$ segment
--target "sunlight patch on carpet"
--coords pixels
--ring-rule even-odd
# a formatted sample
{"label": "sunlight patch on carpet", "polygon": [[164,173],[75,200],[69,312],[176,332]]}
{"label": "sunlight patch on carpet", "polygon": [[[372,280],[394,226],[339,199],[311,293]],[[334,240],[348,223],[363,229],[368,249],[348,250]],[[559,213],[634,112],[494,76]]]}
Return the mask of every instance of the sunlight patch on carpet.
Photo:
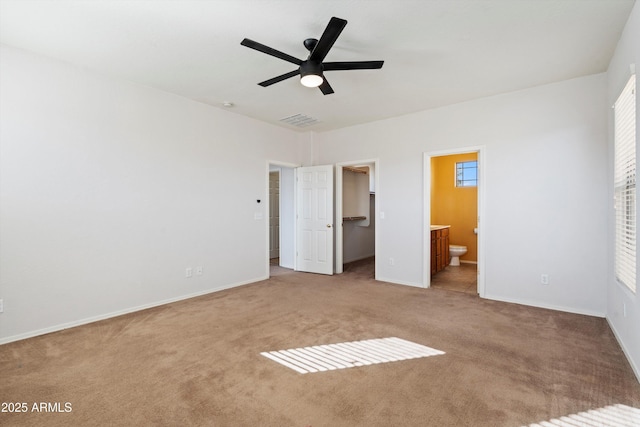
{"label": "sunlight patch on carpet", "polygon": [[640,409],[635,408],[620,404],[614,405],[562,417],[559,418],[532,424],[525,427],[627,427],[640,426]]}
{"label": "sunlight patch on carpet", "polygon": [[384,363],[446,354],[445,352],[398,338],[394,337],[341,343],[259,353],[262,355],[302,374],[319,372]]}

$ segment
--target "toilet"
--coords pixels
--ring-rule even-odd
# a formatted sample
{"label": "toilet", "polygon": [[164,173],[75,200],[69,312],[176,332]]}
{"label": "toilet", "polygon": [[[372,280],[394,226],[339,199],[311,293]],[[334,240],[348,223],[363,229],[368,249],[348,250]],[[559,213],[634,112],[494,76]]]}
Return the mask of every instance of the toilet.
{"label": "toilet", "polygon": [[453,266],[460,266],[460,262],[459,257],[467,253],[467,248],[466,246],[458,245],[451,245],[453,244],[449,245],[449,253],[451,257],[450,264],[448,265]]}

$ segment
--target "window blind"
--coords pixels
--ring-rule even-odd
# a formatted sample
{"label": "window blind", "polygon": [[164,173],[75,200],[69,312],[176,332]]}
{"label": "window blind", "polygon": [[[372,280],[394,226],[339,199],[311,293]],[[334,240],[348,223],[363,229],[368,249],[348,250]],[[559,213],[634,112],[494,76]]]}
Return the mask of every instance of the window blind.
{"label": "window blind", "polygon": [[614,183],[615,209],[615,274],[618,281],[627,286],[631,291],[636,292],[636,124],[635,75],[633,75],[628,82],[614,105],[614,144],[615,148]]}

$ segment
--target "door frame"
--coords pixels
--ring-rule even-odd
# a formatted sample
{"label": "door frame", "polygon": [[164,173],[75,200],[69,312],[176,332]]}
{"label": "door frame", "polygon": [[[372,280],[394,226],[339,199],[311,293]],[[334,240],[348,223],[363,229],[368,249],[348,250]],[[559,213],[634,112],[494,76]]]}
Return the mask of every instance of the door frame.
{"label": "door frame", "polygon": [[[278,180],[278,197],[281,190],[281,186],[280,181],[282,173],[282,167],[276,166],[271,166],[269,173],[269,190],[267,200],[267,213],[266,218],[268,219],[270,232],[269,233],[269,259],[272,260],[272,252],[271,241],[272,237],[271,228],[271,214],[273,206],[272,207],[271,192],[271,174],[277,174]],[[278,258],[280,258],[280,252],[279,241],[282,236],[280,235],[282,234],[280,230],[281,221],[279,213],[282,204],[278,198],[278,227],[279,231],[278,240]]]}
{"label": "door frame", "polygon": [[380,199],[379,194],[379,158],[336,163],[335,192],[335,235],[334,240],[335,246],[334,250],[335,258],[334,270],[337,275],[343,273],[343,238],[344,236],[342,216],[343,218],[343,167],[364,165],[368,165],[372,164],[374,168],[373,172],[374,176],[375,200],[374,212],[375,216],[374,227],[376,226],[374,240],[375,266],[374,264],[375,273],[374,277],[377,281],[378,275],[378,256],[379,241],[378,224]]}
{"label": "door frame", "polygon": [[436,157],[469,153],[477,153],[478,159],[478,202],[477,210],[478,214],[477,223],[478,230],[477,249],[478,256],[477,265],[478,276],[477,287],[479,296],[484,298],[485,292],[485,242],[486,236],[484,224],[486,223],[485,204],[486,178],[485,180],[485,158],[486,146],[482,145],[480,146],[474,146],[427,152],[423,152],[423,210],[424,214],[423,221],[423,288],[429,288],[431,284],[431,238],[430,234],[431,216],[431,158]]}
{"label": "door frame", "polygon": [[[291,212],[291,216],[293,219],[293,224],[290,225],[293,227],[292,239],[294,241],[288,242],[293,249],[293,253],[295,257],[296,245],[296,232],[295,221],[296,197],[296,192],[295,185],[293,186],[292,193],[285,196],[283,196],[282,185],[282,170],[280,169],[280,220],[280,246],[282,251],[283,240],[282,231],[283,230],[282,217],[283,212],[282,205],[283,197],[291,197],[293,201],[293,212]],[[269,173],[272,168],[282,168],[293,169],[295,175],[295,169],[301,166],[300,164],[291,163],[271,160],[266,160],[265,181],[265,197],[267,210],[269,207],[271,202],[269,194]],[[269,243],[270,235],[268,215],[264,215],[267,219],[265,222],[265,236],[266,240],[265,244],[266,248],[266,266],[265,264],[266,277],[270,277],[270,241]],[[295,258],[294,260],[294,267],[295,265]]]}

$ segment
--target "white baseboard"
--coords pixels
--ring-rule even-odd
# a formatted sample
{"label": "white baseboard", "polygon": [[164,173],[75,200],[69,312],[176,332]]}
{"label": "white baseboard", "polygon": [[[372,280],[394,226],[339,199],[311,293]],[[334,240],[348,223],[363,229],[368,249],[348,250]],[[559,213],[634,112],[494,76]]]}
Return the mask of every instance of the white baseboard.
{"label": "white baseboard", "polygon": [[343,259],[343,264],[351,263],[352,262],[359,261],[365,259],[371,258],[375,256],[375,253],[373,254],[361,256],[351,259]]}
{"label": "white baseboard", "polygon": [[268,276],[266,276],[245,281],[213,288],[203,291],[142,305],[86,318],[28,332],[7,337],[0,338],[0,345],[22,340],[75,327],[127,314],[175,302],[197,297],[216,292],[257,282],[268,279]]}
{"label": "white baseboard", "polygon": [[415,287],[424,288],[423,284],[421,283],[411,282],[401,281],[394,279],[390,279],[382,277],[376,277],[375,280],[389,283],[402,285]]}
{"label": "white baseboard", "polygon": [[640,368],[635,364],[633,359],[631,358],[630,354],[625,346],[624,342],[621,339],[618,332],[615,327],[613,323],[606,317],[607,322],[623,352],[631,367],[639,383],[640,383]]}
{"label": "white baseboard", "polygon": [[489,295],[485,294],[484,298],[486,299],[517,304],[540,308],[553,310],[571,313],[591,316],[596,317],[605,318],[606,314],[603,312],[588,310],[578,309],[578,308],[562,306],[547,304],[512,298],[506,298],[498,296]]}

